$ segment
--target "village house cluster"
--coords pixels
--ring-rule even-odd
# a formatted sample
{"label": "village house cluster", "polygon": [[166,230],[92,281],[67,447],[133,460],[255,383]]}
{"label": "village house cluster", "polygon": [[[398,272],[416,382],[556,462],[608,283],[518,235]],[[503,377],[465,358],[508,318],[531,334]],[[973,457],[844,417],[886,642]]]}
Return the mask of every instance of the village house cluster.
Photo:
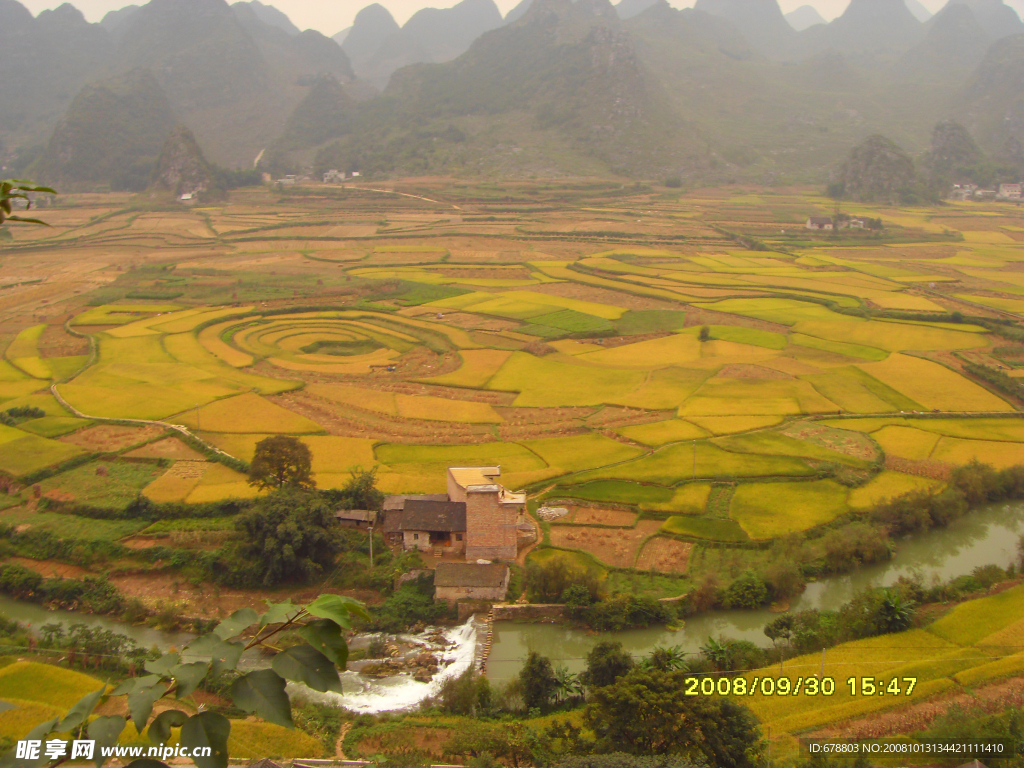
{"label": "village house cluster", "polygon": [[981,188],[975,184],[954,184],[949,195],[949,199],[962,201],[995,200],[1021,201],[1024,190],[1024,182],[1017,182],[1013,183],[1001,183],[997,189],[989,189]]}
{"label": "village house cluster", "polygon": [[380,516],[364,510],[340,510],[336,514],[339,523],[349,528],[372,529],[380,532],[388,545],[397,549],[416,550],[438,561],[435,572],[436,599],[453,601],[461,599],[499,600],[504,597],[510,574],[508,566],[496,561],[514,561],[521,544],[534,540],[536,533],[525,512],[526,493],[509,491],[497,481],[501,473],[500,466],[486,467],[449,467],[446,472],[447,492],[443,494],[407,494],[386,496]]}
{"label": "village house cluster", "polygon": [[846,229],[867,229],[868,223],[865,219],[854,217],[837,217],[839,218],[812,216],[806,220],[805,228],[813,230],[826,230],[828,231]]}

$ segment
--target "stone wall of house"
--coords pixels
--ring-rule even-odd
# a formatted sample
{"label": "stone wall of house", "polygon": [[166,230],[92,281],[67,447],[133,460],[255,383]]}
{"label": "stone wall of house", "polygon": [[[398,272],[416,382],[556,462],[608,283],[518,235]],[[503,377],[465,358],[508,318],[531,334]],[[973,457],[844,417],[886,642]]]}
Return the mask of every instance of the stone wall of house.
{"label": "stone wall of house", "polygon": [[519,508],[511,505],[500,505],[498,491],[472,492],[466,494],[467,518],[466,560],[484,559],[493,560],[513,560],[517,553],[517,533],[516,524]]}
{"label": "stone wall of house", "polygon": [[411,550],[416,549],[427,552],[431,550],[430,537],[428,532],[423,532],[403,531],[403,545],[405,550]]}
{"label": "stone wall of house", "polygon": [[499,601],[505,599],[506,587],[500,586],[498,587],[436,587],[435,594],[435,601],[445,600],[451,602],[465,599],[475,600]]}
{"label": "stone wall of house", "polygon": [[563,618],[565,606],[561,604],[509,604],[507,605],[497,605],[493,606],[495,621],[505,620],[514,621],[556,620]]}

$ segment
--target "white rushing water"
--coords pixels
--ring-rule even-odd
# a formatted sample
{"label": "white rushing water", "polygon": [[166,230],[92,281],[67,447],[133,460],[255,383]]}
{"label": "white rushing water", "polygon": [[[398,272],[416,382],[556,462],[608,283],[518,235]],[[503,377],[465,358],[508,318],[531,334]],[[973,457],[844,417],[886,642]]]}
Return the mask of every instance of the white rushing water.
{"label": "white rushing water", "polygon": [[[302,686],[303,697],[319,702],[345,708],[353,712],[371,714],[382,712],[407,710],[415,707],[427,698],[437,694],[445,680],[459,676],[474,664],[477,639],[477,629],[472,617],[465,624],[442,633],[447,641],[454,644],[444,650],[441,655],[443,666],[430,682],[419,682],[406,674],[380,679],[365,678],[354,672],[342,673],[343,694],[316,692]],[[403,640],[415,644],[423,644],[421,637],[435,634],[436,630],[431,629],[419,636],[402,636]]]}

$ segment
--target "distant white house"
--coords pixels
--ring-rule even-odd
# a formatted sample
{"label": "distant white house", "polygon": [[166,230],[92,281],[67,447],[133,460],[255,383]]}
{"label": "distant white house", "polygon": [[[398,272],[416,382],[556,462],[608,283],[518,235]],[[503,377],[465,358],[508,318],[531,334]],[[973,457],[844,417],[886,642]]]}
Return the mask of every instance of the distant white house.
{"label": "distant white house", "polygon": [[340,183],[344,181],[345,177],[344,172],[341,172],[336,169],[331,169],[323,174],[323,183],[327,184],[334,183]]}
{"label": "distant white house", "polygon": [[361,177],[361,172],[355,171],[354,170],[351,174],[352,178]]}
{"label": "distant white house", "polygon": [[832,218],[828,217],[817,217],[813,216],[808,218],[805,225],[807,229],[816,230],[834,230],[834,224]]}
{"label": "distant white house", "polygon": [[999,185],[998,192],[998,197],[1004,199],[1020,200],[1022,197],[1022,183],[1004,183]]}
{"label": "distant white house", "polygon": [[188,193],[184,193],[179,196],[179,201],[186,202],[193,200],[194,194],[190,192]]}

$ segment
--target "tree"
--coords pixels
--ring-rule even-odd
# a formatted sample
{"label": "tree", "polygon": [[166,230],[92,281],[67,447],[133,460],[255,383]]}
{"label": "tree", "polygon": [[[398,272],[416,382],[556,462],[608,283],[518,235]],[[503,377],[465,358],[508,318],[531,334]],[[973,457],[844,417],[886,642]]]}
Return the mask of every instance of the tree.
{"label": "tree", "polygon": [[725,592],[724,605],[728,608],[754,609],[759,607],[767,601],[768,591],[763,579],[757,574],[748,570],[741,575],[731,583]]}
{"label": "tree", "polygon": [[711,334],[710,327],[706,325],[701,326],[699,333],[699,341],[703,342],[711,340]]}
{"label": "tree", "polygon": [[573,701],[582,700],[584,692],[584,686],[581,680],[581,676],[570,672],[565,666],[558,666],[554,671],[556,684],[555,696],[558,701]]}
{"label": "tree", "polygon": [[884,633],[900,632],[909,628],[913,622],[915,611],[915,605],[913,601],[906,599],[897,591],[890,589],[884,589],[881,593],[876,615],[876,622],[880,631]]}
{"label": "tree", "polygon": [[[28,733],[25,739],[43,741],[52,736],[95,740],[96,767],[101,768],[106,759],[100,750],[116,745],[129,720],[121,714],[92,717],[97,708],[128,712],[136,733],[146,733],[154,746],[170,741],[173,728],[180,728],[179,742],[184,748],[211,747],[211,756],[192,758],[198,768],[227,768],[231,723],[223,714],[202,710],[192,715],[172,705],[190,695],[206,678],[234,672],[245,650],[271,647],[267,641],[284,632],[297,634],[305,642],[275,654],[270,667],[238,674],[227,694],[235,707],[287,728],[294,728],[286,682],[294,681],[320,692],[342,692],[338,670],[346,668],[348,653],[343,631],[350,628],[352,617],[368,617],[361,603],[339,595],[323,595],[303,607],[288,602],[271,604],[262,616],[250,608],[241,609],[219,623],[212,632],[195,638],[180,652],[171,651],[145,664],[146,675],[129,678],[115,687],[105,683],[97,690],[87,694],[63,716],[39,724]],[[70,759],[66,756],[52,761],[42,756],[35,759],[16,759],[12,748],[0,762],[32,768],[48,765],[52,768]],[[162,763],[149,757],[129,763],[129,768],[168,768]],[[254,626],[255,632],[247,643],[241,636]],[[108,708],[104,706],[111,698],[123,699]],[[157,706],[158,702],[170,703],[173,707]]]}
{"label": "tree", "polygon": [[356,466],[349,469],[350,477],[338,495],[338,500],[348,509],[354,509],[380,511],[383,505],[385,494],[376,487],[377,473],[377,466],[365,471],[361,466]]}
{"label": "tree", "polygon": [[673,646],[669,647],[657,647],[653,650],[645,661],[646,664],[655,669],[665,672],[688,669],[688,664],[686,660],[686,655],[681,646]]}
{"label": "tree", "polygon": [[636,668],[612,685],[592,691],[590,703],[584,714],[584,722],[596,734],[598,751],[621,751],[639,755],[677,754],[693,758],[703,756],[711,765],[735,768],[752,768],[763,763],[761,755],[762,745],[757,721],[747,708],[724,697],[686,696],[688,674],[684,672],[663,672],[659,670]]}
{"label": "tree", "polygon": [[581,676],[582,682],[589,687],[596,688],[611,685],[620,677],[628,673],[634,667],[634,661],[627,651],[623,647],[622,642],[606,641],[599,642],[586,656],[587,667]]}
{"label": "tree", "polygon": [[771,640],[774,646],[780,639],[788,641],[793,634],[794,616],[788,613],[779,616],[764,626],[763,633]]}
{"label": "tree", "polygon": [[257,442],[254,457],[250,465],[248,484],[264,489],[275,489],[287,486],[312,488],[314,484],[311,478],[311,453],[308,447],[296,438],[284,435],[275,435]]}
{"label": "tree", "polygon": [[14,200],[24,200],[26,204],[26,210],[31,208],[32,202],[29,193],[40,193],[57,194],[52,188],[37,185],[29,181],[14,179],[0,180],[0,227],[8,220],[19,222],[47,226],[45,222],[38,219],[12,215]]}
{"label": "tree", "polygon": [[342,548],[342,536],[334,516],[334,508],[326,499],[305,490],[284,489],[274,494],[258,499],[248,511],[239,516],[235,528],[243,535],[229,546],[226,558],[228,565],[225,581],[242,586],[273,586],[290,581],[309,581],[322,575],[335,561]]}
{"label": "tree", "polygon": [[519,675],[523,688],[524,701],[528,709],[547,709],[558,687],[558,683],[550,659],[531,650]]}

